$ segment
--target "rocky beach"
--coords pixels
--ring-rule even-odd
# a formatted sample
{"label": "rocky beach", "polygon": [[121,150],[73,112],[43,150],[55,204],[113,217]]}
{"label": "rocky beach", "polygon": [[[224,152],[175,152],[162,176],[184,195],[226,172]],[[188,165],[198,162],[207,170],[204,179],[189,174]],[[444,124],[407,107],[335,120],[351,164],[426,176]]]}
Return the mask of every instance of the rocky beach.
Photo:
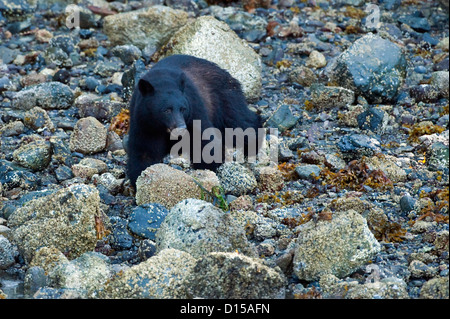
{"label": "rocky beach", "polygon": [[[135,1],[77,0],[0,0],[0,299],[449,299],[449,0],[214,0],[153,0]],[[126,174],[130,98],[138,79],[158,61],[174,54],[193,55],[216,63],[240,82],[250,109],[261,115],[266,129],[276,128],[278,133],[268,134],[264,143],[276,146],[276,161],[227,162],[216,171],[196,170],[183,158],[169,158],[144,170],[133,189]]]}

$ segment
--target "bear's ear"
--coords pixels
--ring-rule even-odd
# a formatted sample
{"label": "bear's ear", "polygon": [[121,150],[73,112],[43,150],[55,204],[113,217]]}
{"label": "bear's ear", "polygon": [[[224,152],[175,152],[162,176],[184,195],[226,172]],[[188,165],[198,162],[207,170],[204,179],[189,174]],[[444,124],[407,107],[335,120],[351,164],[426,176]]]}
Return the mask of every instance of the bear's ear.
{"label": "bear's ear", "polygon": [[140,92],[144,95],[152,94],[154,91],[154,87],[147,81],[143,79],[140,79],[138,83],[138,87]]}

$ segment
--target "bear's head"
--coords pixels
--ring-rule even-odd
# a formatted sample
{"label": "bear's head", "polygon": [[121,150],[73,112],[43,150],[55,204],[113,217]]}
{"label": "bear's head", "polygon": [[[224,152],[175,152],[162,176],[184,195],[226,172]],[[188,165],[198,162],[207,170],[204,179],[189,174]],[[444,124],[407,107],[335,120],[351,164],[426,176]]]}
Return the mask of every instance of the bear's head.
{"label": "bear's head", "polygon": [[185,83],[185,77],[183,73],[175,78],[167,74],[154,75],[150,78],[143,78],[139,80],[137,88],[140,94],[140,101],[138,101],[138,108],[139,108],[137,120],[144,121],[145,126],[153,130],[165,131],[169,133],[175,129],[186,129],[187,121],[190,116],[190,107],[187,99],[184,93]]}

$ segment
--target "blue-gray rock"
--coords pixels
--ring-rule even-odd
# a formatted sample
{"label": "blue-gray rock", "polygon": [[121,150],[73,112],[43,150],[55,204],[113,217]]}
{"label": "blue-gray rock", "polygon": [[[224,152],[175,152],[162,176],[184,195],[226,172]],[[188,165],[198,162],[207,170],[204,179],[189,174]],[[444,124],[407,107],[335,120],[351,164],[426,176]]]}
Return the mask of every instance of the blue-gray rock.
{"label": "blue-gray rock", "polygon": [[318,177],[320,174],[321,170],[319,166],[311,164],[307,164],[305,165],[300,165],[295,168],[295,170],[299,177],[302,179],[314,180],[314,177]]}
{"label": "blue-gray rock", "polygon": [[298,116],[295,116],[289,106],[285,104],[283,104],[275,110],[275,111],[265,124],[266,127],[274,128],[278,128],[279,132],[283,132],[291,128],[298,122],[299,118]]}
{"label": "blue-gray rock", "polygon": [[351,135],[342,137],[337,144],[338,147],[345,159],[350,160],[359,158],[363,156],[372,156],[377,153],[381,152],[381,145],[379,141],[366,135],[360,134],[353,134]]}
{"label": "blue-gray rock", "polygon": [[357,120],[359,128],[363,130],[369,130],[380,133],[385,129],[387,117],[385,112],[377,107],[372,107],[367,110],[361,113],[357,116]]}
{"label": "blue-gray rock", "polygon": [[124,96],[128,98],[129,97],[131,96],[134,90],[135,85],[141,77],[146,71],[145,65],[141,59],[138,59],[132,64],[131,68],[124,72],[121,81],[123,86],[123,90]]}
{"label": "blue-gray rock", "polygon": [[402,211],[403,212],[407,213],[413,210],[414,208],[415,202],[416,202],[414,198],[408,194],[405,194],[400,200],[400,207]]}
{"label": "blue-gray rock", "polygon": [[112,248],[120,250],[128,249],[132,247],[133,237],[129,233],[127,229],[127,221],[124,219],[118,217],[114,217],[110,219],[112,226],[112,233],[110,236],[110,243]]}
{"label": "blue-gray rock", "polygon": [[6,47],[2,46],[0,46],[0,60],[2,60],[4,64],[8,64],[12,63],[19,53],[19,51],[17,50],[10,49]]}
{"label": "blue-gray rock", "polygon": [[73,105],[74,99],[74,94],[68,85],[66,85],[59,82],[47,82],[23,89],[15,95],[12,101],[12,107],[18,109],[29,110],[36,106],[38,106],[44,109],[66,109]]}
{"label": "blue-gray rock", "polygon": [[448,169],[449,163],[449,146],[441,142],[436,142],[438,143],[433,143],[430,148],[428,158],[428,165],[430,170],[435,170],[433,171]]}
{"label": "blue-gray rock", "polygon": [[24,279],[24,291],[26,295],[32,295],[38,291],[41,287],[44,287],[48,285],[48,277],[46,274],[45,270],[41,267],[37,266],[33,266],[28,269]]}
{"label": "blue-gray rock", "polygon": [[14,246],[10,243],[8,239],[1,235],[0,236],[0,270],[5,270],[11,266],[15,263],[15,259],[16,251],[14,248]]}
{"label": "blue-gray rock", "polygon": [[167,215],[168,211],[165,207],[159,204],[155,203],[148,203],[134,208],[132,213],[129,219],[128,227],[132,233],[140,237],[147,239],[155,240],[155,236],[156,232]]}
{"label": "blue-gray rock", "polygon": [[413,29],[418,32],[427,32],[431,30],[431,28],[429,24],[427,19],[416,14],[414,15],[409,15],[400,17],[398,20],[401,23],[407,24],[408,25]]}
{"label": "blue-gray rock", "polygon": [[142,53],[140,49],[137,47],[133,45],[120,45],[122,46],[117,46],[112,49],[111,52],[114,56],[118,57],[126,64],[130,64],[141,57]]}
{"label": "blue-gray rock", "polygon": [[0,14],[2,14],[10,20],[20,20],[28,15],[33,12],[36,7],[36,2],[25,0],[0,0]]}
{"label": "blue-gray rock", "polygon": [[330,76],[331,80],[342,86],[362,95],[371,103],[379,103],[388,102],[394,100],[403,84],[406,74],[406,59],[400,47],[388,40],[381,38],[380,36],[369,33],[355,42],[337,58]]}

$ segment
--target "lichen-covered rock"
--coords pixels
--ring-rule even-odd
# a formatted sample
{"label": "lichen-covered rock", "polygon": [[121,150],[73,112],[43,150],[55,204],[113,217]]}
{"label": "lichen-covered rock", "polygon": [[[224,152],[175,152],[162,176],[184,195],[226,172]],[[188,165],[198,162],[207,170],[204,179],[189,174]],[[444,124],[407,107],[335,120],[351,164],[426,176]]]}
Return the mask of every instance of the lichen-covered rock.
{"label": "lichen-covered rock", "polygon": [[238,163],[232,162],[227,162],[221,165],[217,171],[217,175],[223,188],[224,188],[225,193],[229,193],[236,196],[244,195],[247,193],[251,192],[256,188],[257,184],[256,178],[251,171],[242,165]]}
{"label": "lichen-covered rock", "polygon": [[78,120],[70,137],[69,146],[71,151],[78,152],[85,154],[92,154],[100,152],[106,147],[107,130],[98,120],[93,117],[86,117]]}
{"label": "lichen-covered rock", "polygon": [[344,107],[353,103],[355,99],[355,93],[351,90],[341,87],[326,86],[319,84],[312,84],[311,87],[311,102],[315,108],[320,109],[340,108]]}
{"label": "lichen-covered rock", "polygon": [[0,270],[5,270],[11,266],[15,263],[15,257],[17,253],[16,249],[14,249],[14,247],[7,238],[1,235],[0,236]]}
{"label": "lichen-covered rock", "polygon": [[74,99],[74,94],[68,85],[58,82],[48,82],[29,87],[23,89],[15,95],[12,101],[12,107],[18,109],[29,110],[37,106],[46,109],[66,109],[73,105]]}
{"label": "lichen-covered rock", "polygon": [[258,178],[258,184],[261,191],[274,192],[279,191],[283,188],[284,184],[284,179],[282,174],[280,170],[275,167],[266,166],[264,167],[260,167],[256,168]]}
{"label": "lichen-covered rock", "polygon": [[106,281],[110,279],[112,275],[112,271],[107,257],[97,252],[87,252],[79,257],[69,262],[60,263],[48,272],[49,279],[51,287],[59,288],[72,289],[76,290],[87,298],[92,298],[96,297],[96,291],[103,287]]}
{"label": "lichen-covered rock", "polygon": [[331,299],[379,299],[409,299],[406,283],[402,279],[394,277],[389,277],[378,280],[374,280],[373,282],[366,280],[366,283],[360,284],[356,281],[351,281],[341,280],[333,275],[323,275],[320,280],[320,286],[322,289],[324,298]]}
{"label": "lichen-covered rock", "polygon": [[13,232],[13,240],[27,261],[30,262],[37,249],[44,247],[55,247],[72,259],[77,257],[87,251],[93,250],[97,241],[96,224],[95,218],[100,216],[100,202],[99,193],[94,187],[82,184],[74,184],[50,195],[32,200],[16,210],[8,219],[8,224]]}
{"label": "lichen-covered rock", "polygon": [[129,222],[128,227],[132,233],[142,238],[148,239],[155,240],[156,231],[157,231],[167,215],[168,211],[165,207],[159,204],[154,203],[150,203],[135,207],[129,218]]}
{"label": "lichen-covered rock", "polygon": [[165,249],[158,254],[137,265],[133,266],[114,277],[107,283],[103,290],[99,291],[99,297],[107,299],[121,299],[125,298],[142,299],[152,298],[161,299],[170,299],[187,298],[183,281],[195,264],[195,259],[188,253],[174,249]]}
{"label": "lichen-covered rock", "polygon": [[147,45],[159,48],[166,43],[175,32],[187,22],[188,16],[186,12],[159,5],[155,5],[145,9],[116,14],[105,17],[103,25],[103,30],[113,45],[117,45],[130,44],[134,45],[140,49],[144,49]]}
{"label": "lichen-covered rock", "polygon": [[74,164],[72,167],[72,171],[74,175],[74,176],[79,177],[86,179],[90,179],[94,174],[101,174],[107,171],[108,167],[106,163],[98,159],[92,158],[83,158],[78,164]]}
{"label": "lichen-covered rock", "polygon": [[[155,164],[144,170],[138,178],[136,182],[136,201],[137,205],[149,203],[159,203],[170,209],[182,200],[190,198],[202,198],[201,190],[192,177],[180,170],[175,169],[165,164]],[[219,186],[211,175],[215,175],[215,173],[211,172],[205,175],[201,173],[194,175],[206,190],[210,191],[213,186]]]}
{"label": "lichen-covered rock", "polygon": [[370,33],[356,41],[345,51],[336,60],[331,76],[331,80],[342,86],[362,95],[371,103],[379,103],[392,101],[396,96],[404,81],[406,74],[406,59],[400,47],[388,40],[381,38],[380,36]]}
{"label": "lichen-covered rock", "polygon": [[398,166],[395,161],[395,157],[387,155],[380,157],[374,156],[366,159],[365,163],[367,164],[370,170],[379,170],[383,171],[390,180],[395,183],[403,181],[402,182],[406,181],[407,177],[405,170]]}
{"label": "lichen-covered rock", "polygon": [[30,110],[24,114],[24,125],[34,130],[37,130],[42,128],[46,128],[51,131],[53,132],[55,131],[55,127],[52,121],[45,110],[39,107],[35,107]]}
{"label": "lichen-covered rock", "polygon": [[311,281],[316,280],[326,274],[332,274],[338,277],[343,277],[348,275],[355,271],[369,261],[380,251],[381,247],[368,227],[365,219],[358,213],[352,210],[344,212],[337,212],[333,214],[331,221],[322,220],[317,222],[313,220],[300,226],[296,229],[299,233],[297,238],[294,258],[293,263],[295,273],[299,279]]}
{"label": "lichen-covered rock", "polygon": [[44,140],[35,140],[18,148],[18,149],[13,152],[13,158],[15,162],[24,167],[37,171],[42,170],[46,168],[50,162],[52,152],[50,143]]}
{"label": "lichen-covered rock", "polygon": [[197,260],[196,264],[188,275],[185,281],[186,289],[190,298],[223,299],[264,299],[285,298],[285,288],[286,280],[283,274],[275,269],[263,265],[259,260],[235,253],[213,252]]}
{"label": "lichen-covered rock", "polygon": [[422,287],[420,294],[420,299],[449,299],[449,278],[447,275],[446,277],[434,278],[426,282]]}
{"label": "lichen-covered rock", "polygon": [[241,83],[243,91],[247,99],[252,100],[258,99],[260,95],[261,85],[261,72],[262,66],[260,57],[256,53],[246,42],[238,37],[235,32],[231,30],[227,24],[209,16],[198,17],[194,22],[187,24],[175,33],[163,49],[162,56],[167,56],[175,54],[184,54],[191,55],[208,60],[215,63],[228,72]]}
{"label": "lichen-covered rock", "polygon": [[194,199],[188,199],[181,202],[172,208],[157,232],[156,236],[157,252],[167,248],[173,248],[188,252],[194,257],[198,257],[215,251],[230,252],[238,250],[242,253],[252,255],[253,251],[245,235],[243,227],[231,217],[229,213],[224,212],[211,204],[202,200]]}

